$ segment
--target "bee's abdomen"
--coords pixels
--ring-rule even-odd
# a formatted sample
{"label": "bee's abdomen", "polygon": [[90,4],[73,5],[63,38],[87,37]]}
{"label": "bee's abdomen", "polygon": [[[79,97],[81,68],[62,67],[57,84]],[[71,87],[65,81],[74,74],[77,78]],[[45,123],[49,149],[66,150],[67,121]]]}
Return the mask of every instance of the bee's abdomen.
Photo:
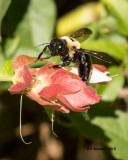
{"label": "bee's abdomen", "polygon": [[78,66],[79,77],[84,81],[87,81],[89,78],[91,71],[91,61],[90,56],[89,56],[85,54],[86,55],[79,55]]}

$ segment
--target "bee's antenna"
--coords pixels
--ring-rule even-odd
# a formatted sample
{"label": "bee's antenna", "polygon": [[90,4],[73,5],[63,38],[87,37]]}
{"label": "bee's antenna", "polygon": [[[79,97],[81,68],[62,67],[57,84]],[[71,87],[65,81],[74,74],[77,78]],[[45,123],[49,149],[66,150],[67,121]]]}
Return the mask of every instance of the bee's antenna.
{"label": "bee's antenna", "polygon": [[50,43],[45,43],[41,44],[37,46],[35,46],[36,48],[42,45],[48,44]]}

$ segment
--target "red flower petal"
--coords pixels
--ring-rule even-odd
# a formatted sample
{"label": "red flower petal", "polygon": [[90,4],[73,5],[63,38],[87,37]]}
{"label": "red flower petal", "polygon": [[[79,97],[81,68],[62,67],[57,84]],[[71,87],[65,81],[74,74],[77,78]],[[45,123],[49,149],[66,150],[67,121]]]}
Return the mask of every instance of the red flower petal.
{"label": "red flower petal", "polygon": [[84,106],[93,104],[98,103],[101,97],[102,96],[98,95],[94,89],[90,87],[87,87],[85,83],[81,81],[81,79],[77,77],[77,78],[73,76],[69,75],[68,74],[68,73],[62,70],[60,70],[54,74],[51,78],[51,83],[50,85],[45,87],[38,93],[41,97],[49,99],[48,98],[55,96],[63,103],[71,109],[76,111],[83,112],[87,112],[88,108],[89,107],[83,108],[82,107]]}
{"label": "red flower petal", "polygon": [[46,107],[51,109],[60,111],[65,113],[69,113],[69,109],[65,106],[60,103],[59,105],[59,103],[55,103],[55,100],[54,103],[50,102],[46,99],[42,99],[38,94],[32,91],[29,91],[27,94],[27,96],[33,100],[34,100],[40,104],[41,105],[46,106]]}
{"label": "red flower petal", "polygon": [[38,70],[34,68],[28,68],[31,75],[35,75]]}
{"label": "red flower petal", "polygon": [[99,101],[101,97],[102,96],[98,95],[94,89],[90,87],[85,87],[87,88],[81,89],[82,90],[78,92],[73,94],[66,94],[68,95],[63,94],[59,94],[58,93],[57,98],[70,108],[73,110],[78,111],[84,110],[85,108],[84,109],[80,107],[82,107],[88,105],[94,104],[99,102]]}
{"label": "red flower petal", "polygon": [[[58,95],[57,98],[67,106],[72,110],[79,112],[87,112],[90,107],[89,106],[87,107],[79,106],[81,107],[76,106],[78,107],[71,105],[70,101],[66,98],[66,95],[62,94]],[[72,98],[72,93],[71,96]],[[72,100],[74,101],[73,98]],[[68,95],[69,95],[69,94],[68,93]],[[79,99],[79,101],[80,101],[80,100]],[[75,102],[76,102],[76,101],[75,100]],[[78,105],[78,102],[77,103]]]}
{"label": "red flower petal", "polygon": [[[52,68],[52,66],[57,65],[57,63],[53,62],[42,67],[38,71],[36,75],[37,78],[38,76],[44,76],[44,75],[48,75],[50,79],[50,76],[51,76],[55,73],[60,69]],[[51,68],[50,68],[51,67]],[[60,68],[61,69],[61,68]]]}
{"label": "red flower petal", "polygon": [[[37,57],[30,57],[25,55],[21,55],[17,57],[13,62],[13,69],[15,72],[20,69],[24,67],[26,65],[28,65],[36,61],[37,59]],[[42,58],[40,60],[41,61],[47,61]]]}
{"label": "red flower petal", "polygon": [[29,71],[27,66],[24,66],[23,71],[23,82],[20,82],[16,84],[13,84],[11,88],[10,87],[9,91],[14,94],[16,91],[16,93],[21,91],[28,87],[29,83],[30,84],[32,77]]}
{"label": "red flower petal", "polygon": [[[19,69],[15,74],[16,77],[23,77],[24,71],[23,69]],[[35,75],[38,70],[34,68],[28,68],[29,72],[31,75]]]}
{"label": "red flower petal", "polygon": [[51,78],[52,81],[50,86],[44,87],[38,94],[43,97],[48,98],[54,96],[58,95],[56,94],[65,93],[76,92],[80,90],[80,86],[77,84],[79,84],[78,80],[74,79],[70,76],[64,71],[62,70],[60,70],[54,74]]}
{"label": "red flower petal", "polygon": [[107,69],[104,65],[94,64],[92,64],[92,67],[102,72],[105,72]]}

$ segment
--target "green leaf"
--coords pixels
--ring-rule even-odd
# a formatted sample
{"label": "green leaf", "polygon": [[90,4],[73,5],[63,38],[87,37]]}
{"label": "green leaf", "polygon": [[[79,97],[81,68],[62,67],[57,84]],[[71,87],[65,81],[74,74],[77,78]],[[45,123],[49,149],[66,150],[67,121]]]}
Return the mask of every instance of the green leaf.
{"label": "green leaf", "polygon": [[114,66],[112,67],[107,70],[111,73],[109,74],[113,76],[117,74],[117,76],[113,77],[111,82],[110,82],[107,84],[103,85],[99,85],[99,87],[97,89],[98,94],[102,95],[102,100],[107,101],[114,101],[119,93],[120,89],[123,87],[124,83],[125,80],[123,75],[122,72],[121,68]]}
{"label": "green leaf", "polygon": [[128,128],[127,123],[128,119],[128,115],[124,113],[121,111],[116,111],[115,113],[115,117],[95,117],[92,121],[92,123],[98,126],[103,130],[105,135],[109,138],[109,140],[107,144],[110,147],[116,147],[116,150],[112,150],[112,155],[116,158],[120,159],[124,159],[127,160],[128,158],[128,151],[127,153],[128,147]]}
{"label": "green leaf", "polygon": [[102,0],[102,1],[108,8],[111,13],[117,18],[118,22],[119,29],[121,32],[123,34],[127,36],[128,34],[128,19],[127,21],[128,15],[128,1],[126,0],[118,1],[117,3],[117,0]]}
{"label": "green leaf", "polygon": [[125,66],[127,79],[128,81],[128,55],[127,58],[125,60]]}
{"label": "green leaf", "polygon": [[102,36],[103,40],[110,41],[120,45],[122,44],[123,45],[127,43],[126,41],[127,41],[125,37],[120,34],[116,32],[113,32],[109,34],[107,36],[107,34],[105,35],[106,34],[102,34]]}
{"label": "green leaf", "polygon": [[11,87],[12,83],[10,82],[3,82],[1,83],[0,84],[0,91],[6,91]]}
{"label": "green leaf", "polygon": [[0,67],[4,62],[4,58],[5,58],[3,54],[3,51],[1,45],[0,46]]}
{"label": "green leaf", "polygon": [[58,19],[57,27],[56,32],[58,37],[65,35],[68,35],[78,30],[87,24],[92,22],[96,21],[102,17],[106,16],[106,11],[103,5],[99,2],[94,2],[90,3],[86,4],[88,3],[86,3],[80,6],[78,6],[78,7],[67,14],[64,15]]}
{"label": "green leaf", "polygon": [[14,72],[12,66],[12,62],[14,61],[10,60],[7,60],[9,61],[6,61],[0,69],[0,81],[8,81],[12,80],[12,78],[14,74]]}
{"label": "green leaf", "polygon": [[88,113],[80,113],[72,112],[68,115],[69,119],[73,122],[74,125],[79,131],[82,135],[89,139],[103,143],[109,147],[115,148],[116,146],[116,150],[111,150],[112,154],[115,158],[128,160],[128,151],[127,153],[128,147],[128,126],[127,124],[128,118],[127,114],[126,114],[121,111],[116,111],[114,112],[110,106],[106,104],[106,105],[102,103],[100,107],[99,108],[99,104],[91,108]]}
{"label": "green leaf", "polygon": [[114,57],[120,60],[124,59],[125,55],[126,57],[126,52],[124,48],[125,47],[123,47],[120,45],[109,41],[99,40],[92,40],[94,41],[90,41],[86,42],[86,41],[82,43],[81,42],[81,47],[85,49],[93,50],[98,51],[105,52]]}
{"label": "green leaf", "polygon": [[[107,15],[107,16],[101,19],[100,19],[100,21],[99,21],[99,27],[100,27],[100,30],[102,29],[102,26],[105,30],[107,26],[107,29],[109,29],[110,31],[116,30],[116,32],[118,27],[117,27],[117,19],[111,15]],[[105,28],[104,27],[105,27]],[[107,31],[108,31],[108,30]]]}
{"label": "green leaf", "polygon": [[97,23],[93,22],[90,22],[92,23],[87,23],[89,24],[85,25],[85,28],[88,28],[92,30],[92,34],[89,38],[89,40],[94,40],[98,34],[99,25],[98,27]]}
{"label": "green leaf", "polygon": [[120,33],[118,30],[117,19],[115,17],[111,16],[108,16],[100,20],[99,26],[100,38],[101,39],[105,40],[106,41],[110,41],[120,45],[123,44],[123,45],[127,43],[126,37],[125,37],[121,34]]}
{"label": "green leaf", "polygon": [[6,58],[7,59],[13,56],[13,55],[16,51],[19,45],[20,41],[21,40],[17,37],[13,37],[15,38],[7,38],[4,46],[4,51]]}
{"label": "green leaf", "polygon": [[55,15],[55,9],[54,2],[51,0],[31,0],[26,14],[25,15],[22,21],[18,27],[15,33],[15,35],[20,37],[21,39],[21,43],[20,47],[17,52],[17,55],[24,53],[27,55],[36,56],[39,54],[39,50],[34,48],[37,45],[45,42],[49,42],[51,40],[54,29]]}
{"label": "green leaf", "polygon": [[1,26],[4,15],[5,15],[8,8],[11,2],[11,0],[0,0],[0,43],[2,39],[1,34]]}
{"label": "green leaf", "polygon": [[[28,1],[24,0],[20,1],[14,0],[13,1],[8,11],[8,13],[4,22],[4,30],[6,27],[6,32],[10,34],[11,36],[12,34],[16,37],[19,38],[20,44],[15,56],[15,57],[19,55],[23,54],[31,56],[36,56],[39,54],[43,47],[37,48],[34,47],[45,42],[49,42],[51,39],[53,35],[54,31],[54,27],[56,16],[56,10],[55,5],[53,0],[32,0]],[[12,18],[14,23],[10,23],[12,22]]]}

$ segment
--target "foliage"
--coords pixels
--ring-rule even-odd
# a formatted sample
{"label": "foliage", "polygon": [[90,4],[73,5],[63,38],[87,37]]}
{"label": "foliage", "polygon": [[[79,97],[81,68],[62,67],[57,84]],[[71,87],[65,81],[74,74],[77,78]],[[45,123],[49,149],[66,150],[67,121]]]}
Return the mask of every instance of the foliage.
{"label": "foliage", "polygon": [[11,0],[6,1],[2,0],[0,2],[0,43],[2,39],[1,34],[1,25],[4,15],[5,15],[8,8],[11,2]]}
{"label": "foliage", "polygon": [[[128,44],[127,40],[128,32],[128,23],[127,19],[128,15],[128,1],[126,0],[119,1],[113,0],[101,0],[98,4],[94,3],[90,5],[86,5],[84,11],[87,16],[84,16],[84,24],[83,21],[83,11],[83,6],[81,11],[80,7],[73,12],[69,13],[65,15],[59,19],[56,28],[57,28],[56,32],[59,37],[64,33],[67,34],[79,28],[86,27],[92,29],[93,33],[92,37],[88,41],[81,44],[82,47],[88,49],[106,52],[112,56],[118,61],[120,62],[117,66],[113,66],[106,64],[109,68],[109,70],[112,76],[118,74],[117,76],[113,77],[113,80],[109,83],[105,85],[94,85],[98,93],[102,95],[102,100],[103,102],[93,106],[91,108],[87,114],[71,112],[67,117],[71,120],[77,130],[85,137],[91,140],[101,142],[101,143],[110,147],[116,147],[116,150],[111,151],[114,158],[128,160],[128,124],[127,126],[128,116],[123,109],[128,110],[124,104],[117,102],[121,102],[121,98],[119,97],[119,93],[123,87],[128,85],[127,83],[128,73]],[[56,13],[55,4],[53,0],[26,0],[21,1],[13,0],[11,3],[11,0],[0,0],[0,25],[2,25],[1,34],[2,36],[0,44],[0,80],[3,75],[7,77],[13,75],[12,65],[12,61],[17,55],[22,54],[33,56],[37,56],[41,49],[35,47],[35,46],[44,42],[49,42],[53,37],[55,21],[56,21]],[[90,18],[88,14],[87,10],[90,10],[93,16]],[[56,59],[52,58],[52,61],[56,61]],[[50,111],[48,111],[49,117],[50,115]],[[69,22],[73,22],[70,24]],[[125,95],[124,98],[125,101]]]}

